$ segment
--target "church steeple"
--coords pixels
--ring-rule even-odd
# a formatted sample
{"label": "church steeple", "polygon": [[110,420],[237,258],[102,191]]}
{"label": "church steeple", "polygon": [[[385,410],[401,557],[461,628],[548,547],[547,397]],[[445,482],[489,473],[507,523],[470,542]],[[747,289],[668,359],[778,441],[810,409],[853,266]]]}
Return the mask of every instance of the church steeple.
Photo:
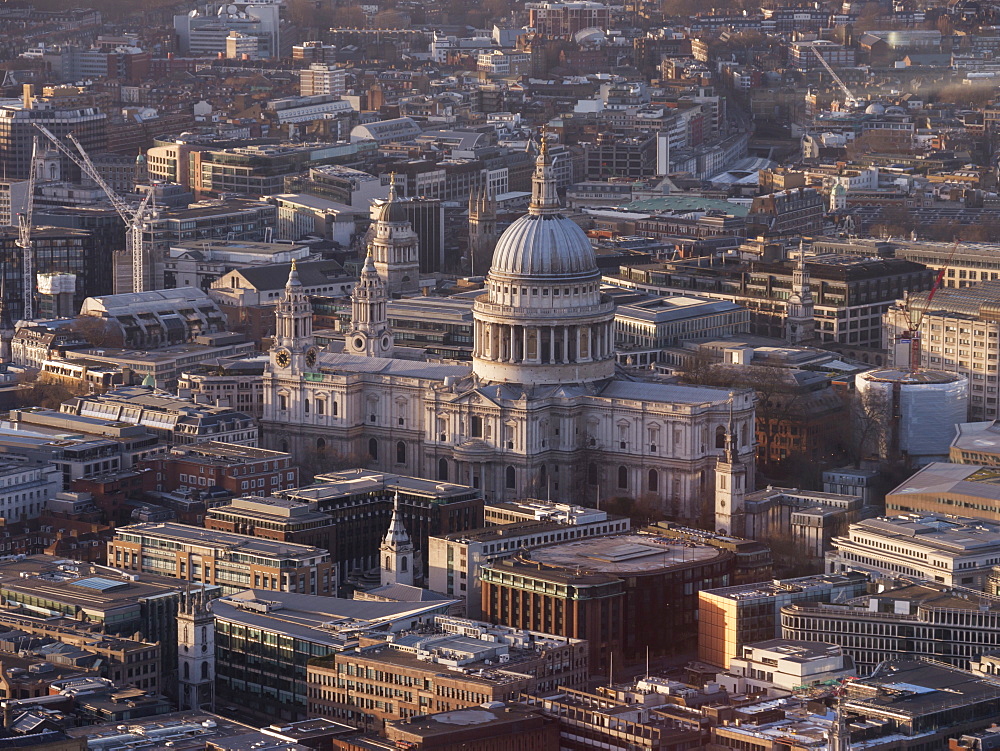
{"label": "church steeple", "polygon": [[497,240],[496,225],[496,200],[485,184],[477,192],[470,194],[468,214],[468,235],[469,255],[472,274],[481,273],[487,269],[478,269],[476,263],[477,258],[481,261],[491,256]]}
{"label": "church steeple", "polygon": [[387,310],[388,295],[385,282],[376,269],[372,255],[369,251],[359,279],[352,292],[352,322],[345,339],[345,353],[373,357],[392,357],[394,346],[393,334],[388,323]]}
{"label": "church steeple", "polygon": [[715,531],[720,534],[742,536],[746,533],[745,527],[744,502],[746,492],[747,468],[740,460],[733,414],[735,394],[730,393],[729,402],[730,411],[728,424],[726,429],[724,450],[718,461],[716,468],[715,503]]}
{"label": "church steeple", "polygon": [[805,252],[803,243],[800,239],[799,254],[796,267],[793,273],[791,294],[786,304],[786,340],[792,344],[799,344],[812,340],[815,332],[814,307],[814,302],[811,290],[809,273],[805,261]]}
{"label": "church steeple", "polygon": [[394,494],[393,511],[389,527],[380,548],[382,565],[381,572],[381,582],[383,586],[394,584],[414,585],[413,565],[414,547],[408,534],[402,522],[399,504],[399,496],[398,491]]}
{"label": "church steeple", "polygon": [[177,622],[179,708],[183,710],[212,710],[214,705],[215,656],[215,622],[203,586],[196,590],[185,593],[178,607]]}

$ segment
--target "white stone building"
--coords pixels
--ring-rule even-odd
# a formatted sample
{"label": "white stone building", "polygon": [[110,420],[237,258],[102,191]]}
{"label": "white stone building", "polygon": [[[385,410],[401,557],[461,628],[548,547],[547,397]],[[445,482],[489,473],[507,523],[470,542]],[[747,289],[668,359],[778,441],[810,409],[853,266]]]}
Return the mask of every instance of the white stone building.
{"label": "white stone building", "polygon": [[[390,357],[322,352],[313,343],[311,307],[294,268],[277,311],[277,334],[264,377],[265,399],[263,433],[266,444],[302,456],[316,452],[389,471],[472,485],[493,501],[534,496],[593,498],[620,495],[651,498],[664,510],[688,518],[711,514],[715,465],[725,446],[726,425],[733,423],[732,453],[747,469],[747,486],[753,487],[754,396],[750,390],[729,395],[729,391],[640,380],[617,371],[614,348],[614,303],[600,291],[600,274],[589,238],[560,211],[552,157],[544,146],[537,160],[530,210],[499,237],[484,293],[474,303],[474,358],[472,366],[407,361]],[[376,267],[390,289],[405,269],[394,267],[394,237],[405,234],[405,217],[397,217],[393,197],[379,206],[372,250]]]}

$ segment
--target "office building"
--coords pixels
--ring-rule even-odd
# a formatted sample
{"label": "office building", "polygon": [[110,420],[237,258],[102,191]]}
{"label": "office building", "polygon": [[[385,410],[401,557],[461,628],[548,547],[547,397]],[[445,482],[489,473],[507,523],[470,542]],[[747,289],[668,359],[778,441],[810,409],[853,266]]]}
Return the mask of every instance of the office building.
{"label": "office building", "polygon": [[698,592],[698,653],[700,661],[727,669],[731,660],[743,654],[743,648],[748,644],[770,640],[782,636],[780,610],[785,605],[797,602],[821,602],[842,601],[861,595],[868,589],[869,577],[861,573],[852,572],[840,575],[823,575],[753,583]]}
{"label": "office building", "polygon": [[730,660],[729,670],[717,676],[716,680],[731,694],[738,695],[765,692],[790,692],[799,691],[804,687],[845,679],[855,674],[855,666],[852,658],[840,646],[820,641],[797,641],[786,639],[775,639],[744,646],[741,655]]}
{"label": "office building", "polygon": [[[1000,324],[991,311],[1000,301],[1000,281],[989,280],[968,288],[941,287],[934,295],[933,304],[920,319],[919,367],[923,370],[940,370],[965,376],[969,382],[969,420],[992,420],[998,418],[997,364],[1000,353]],[[889,364],[899,368],[909,367],[911,357],[910,310],[922,310],[927,306],[928,292],[914,292],[907,303],[898,302],[888,307],[884,314],[884,345],[889,351]]]}
{"label": "office building", "polygon": [[207,3],[196,9],[174,16],[174,28],[177,38],[179,52],[183,55],[196,57],[226,55],[227,50],[226,41],[232,32],[254,38],[257,45],[257,56],[264,58],[280,57],[285,53],[284,42],[281,38],[279,15],[281,4],[270,0],[240,0],[236,3]]}
{"label": "office building", "polygon": [[329,551],[336,562],[336,525],[331,515],[316,510],[316,505],[283,498],[249,496],[234,499],[231,503],[214,507],[206,511],[205,528],[254,536],[274,540],[312,546]]}
{"label": "office building", "polygon": [[183,580],[220,586],[226,594],[250,588],[269,591],[329,595],[336,576],[335,566],[328,551],[313,547],[168,522],[137,524],[119,528],[108,548],[108,562],[117,568],[174,577]]}
{"label": "office building", "polygon": [[339,652],[310,663],[308,671],[311,716],[336,718],[369,730],[381,730],[386,720],[403,720],[419,715],[475,707],[497,701],[512,701],[527,693],[543,693],[560,687],[583,687],[588,679],[587,642],[484,624],[469,620],[437,616],[430,626],[415,632],[374,640],[355,651]]}
{"label": "office building", "polygon": [[985,422],[961,423],[956,426],[957,433],[950,447],[949,458],[952,463],[956,464],[979,465],[986,467],[1000,466],[1000,426],[995,420]]}
{"label": "office building", "polygon": [[216,621],[216,708],[228,715],[246,718],[254,722],[297,721],[307,718],[310,699],[306,678],[310,661],[336,653],[353,651],[370,637],[383,640],[389,635],[420,629],[455,603],[452,599],[424,603],[374,602],[264,590],[248,590],[212,602],[212,611]]}
{"label": "office building", "polygon": [[185,287],[178,289],[164,289],[87,298],[80,309],[81,315],[94,317],[109,322],[120,335],[123,346],[144,349],[154,349],[163,346],[191,341],[199,336],[226,331],[226,320],[213,299],[202,290],[194,287]]}
{"label": "office building", "polygon": [[250,416],[229,408],[198,404],[190,400],[140,386],[119,388],[105,393],[71,398],[59,408],[63,413],[144,426],[153,434],[172,444],[189,444],[209,440],[256,447],[258,438],[257,424]]}
{"label": "office building", "polygon": [[[891,338],[883,341],[882,314],[906,293],[929,289],[933,281],[933,272],[920,264],[898,259],[872,259],[855,256],[827,254],[807,257],[805,263],[809,289],[813,300],[814,335],[819,342],[873,347],[888,346]],[[733,259],[677,261],[655,266],[622,265],[619,273],[603,277],[606,283],[659,295],[693,295],[734,302],[750,311],[750,333],[761,336],[784,339],[787,333],[786,318],[797,264],[793,261],[769,260],[765,257],[751,262]]]}
{"label": "office building", "polygon": [[[7,101],[0,106],[0,160],[6,167],[5,179],[28,179],[34,140],[40,133],[34,126],[38,124],[44,126],[57,137],[64,139],[69,133],[73,134],[88,153],[95,154],[105,151],[107,139],[107,115],[96,106],[82,106],[78,103],[62,103],[59,89],[54,96],[35,96],[32,85],[26,85],[21,102]],[[71,161],[60,154],[60,175],[65,179],[80,181],[80,169]]]}
{"label": "office building", "polygon": [[[511,557],[523,550],[580,538],[628,532],[630,528],[630,519],[613,517],[601,510],[570,507],[570,513],[559,514],[557,509],[551,509],[559,519],[522,521],[428,538],[427,585],[429,589],[465,600],[467,616],[477,618],[482,617],[482,593],[480,579],[481,568],[496,560]],[[538,510],[557,505],[537,502]],[[520,504],[514,502],[505,505],[528,505],[531,501]],[[486,507],[491,511],[498,507],[490,505]]]}
{"label": "office building", "polygon": [[61,469],[52,463],[39,466],[29,466],[17,461],[0,461],[0,516],[8,523],[36,518],[43,510],[48,500],[55,497],[63,488],[63,481]]}
{"label": "office building", "polygon": [[[833,538],[833,550],[826,555],[827,570],[832,574],[855,570],[880,575],[913,577],[955,586],[984,590],[993,566],[1000,564],[1000,523],[979,517],[955,516],[929,512],[917,512],[864,520],[850,525],[847,535]],[[899,504],[900,487],[892,495]],[[941,489],[947,498],[947,487]]]}
{"label": "office building", "polygon": [[483,613],[486,621],[589,641],[591,670],[598,674],[608,674],[612,653],[624,662],[643,659],[647,653],[657,656],[694,648],[697,637],[698,591],[731,584],[736,557],[732,552],[706,545],[640,533],[575,540],[525,551],[512,558],[495,561],[481,570]]}
{"label": "office building", "polygon": [[282,496],[305,503],[314,504],[319,511],[332,517],[336,524],[336,552],[342,582],[350,573],[362,573],[378,567],[377,552],[390,522],[394,500],[398,494],[401,520],[414,545],[417,555],[426,562],[428,537],[480,528],[483,524],[483,501],[480,493],[472,487],[362,469],[315,475],[313,485],[283,492]]}
{"label": "office building", "polygon": [[[203,241],[171,244],[164,262],[164,283],[167,289],[190,287],[207,291],[215,280],[234,268],[280,263],[290,263],[293,259],[302,260],[308,257],[311,251],[308,246],[293,243],[257,242],[229,240],[201,240]],[[278,239],[283,239],[280,232]]]}
{"label": "office building", "polygon": [[997,629],[1000,624],[1000,598],[971,590],[929,582],[902,579],[888,582],[880,591],[836,604],[802,601],[784,606],[781,610],[781,631],[783,638],[810,641],[820,640],[840,646],[854,661],[860,674],[869,674],[883,661],[918,655],[964,669],[983,654],[997,651]]}
{"label": "office building", "polygon": [[165,492],[212,489],[221,489],[233,496],[264,496],[299,485],[299,471],[288,454],[259,448],[215,441],[204,441],[200,443],[174,447],[165,453],[140,463],[140,468],[157,472],[156,490]]}
{"label": "office building", "polygon": [[609,29],[611,24],[611,8],[601,3],[581,0],[574,2],[530,2],[525,5],[529,13],[529,25],[540,35],[552,37],[568,37],[584,29],[592,28]]}

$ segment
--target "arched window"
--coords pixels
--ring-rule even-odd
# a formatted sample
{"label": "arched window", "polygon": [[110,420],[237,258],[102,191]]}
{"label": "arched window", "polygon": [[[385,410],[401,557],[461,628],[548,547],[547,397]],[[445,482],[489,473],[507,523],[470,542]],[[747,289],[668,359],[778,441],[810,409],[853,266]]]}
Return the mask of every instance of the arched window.
{"label": "arched window", "polygon": [[654,469],[650,469],[648,473],[648,488],[649,492],[658,492],[658,472]]}
{"label": "arched window", "polygon": [[406,556],[402,556],[400,563],[400,569],[403,573],[408,571],[408,560]]}
{"label": "arched window", "polygon": [[516,479],[515,468],[512,466],[507,466],[505,473],[505,484],[506,488],[510,489],[514,489],[516,486]]}
{"label": "arched window", "polygon": [[620,466],[618,469],[618,488],[623,489],[628,489],[628,468],[624,466]]}
{"label": "arched window", "polygon": [[592,485],[598,485],[598,469],[596,463],[592,462],[588,464],[588,483]]}
{"label": "arched window", "polygon": [[326,447],[326,443],[325,439],[321,437],[316,440],[316,447],[317,451],[324,451]]}
{"label": "arched window", "polygon": [[386,556],[384,569],[386,570],[390,570],[392,569],[391,560],[391,556]]}
{"label": "arched window", "polygon": [[726,436],[726,429],[722,426],[718,426],[715,433],[715,448],[720,449],[725,448]]}
{"label": "arched window", "polygon": [[201,680],[208,680],[210,676],[209,675],[209,665],[206,661],[201,664]]}
{"label": "arched window", "polygon": [[309,414],[310,410],[310,401],[307,397],[305,400],[304,398],[304,410],[305,414]]}
{"label": "arched window", "polygon": [[740,443],[741,447],[746,447],[749,445],[748,434],[748,426],[744,423],[740,429]]}
{"label": "arched window", "polygon": [[406,445],[404,441],[399,441],[396,445],[396,463],[401,464],[406,464]]}
{"label": "arched window", "polygon": [[438,480],[448,482],[448,464],[447,459],[442,457],[438,463]]}
{"label": "arched window", "polygon": [[370,438],[368,445],[368,452],[371,459],[378,460],[378,442],[376,438]]}
{"label": "arched window", "polygon": [[184,669],[183,671],[184,675],[184,679],[189,680],[190,678],[190,665],[187,661],[184,664]]}
{"label": "arched window", "polygon": [[331,404],[331,412],[333,416],[338,416],[338,404],[336,401],[332,401]]}

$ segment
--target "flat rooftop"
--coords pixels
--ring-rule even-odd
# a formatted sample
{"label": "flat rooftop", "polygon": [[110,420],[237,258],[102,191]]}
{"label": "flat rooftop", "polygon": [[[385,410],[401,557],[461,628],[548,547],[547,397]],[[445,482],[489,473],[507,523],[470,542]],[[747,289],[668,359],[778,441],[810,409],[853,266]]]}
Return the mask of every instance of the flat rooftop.
{"label": "flat rooftop", "polygon": [[[182,591],[188,585],[173,578],[153,574],[125,575],[117,569],[45,555],[17,556],[0,562],[0,591],[64,603],[82,610],[102,611],[134,607],[142,600]],[[220,590],[213,585],[205,585],[211,590]]]}
{"label": "flat rooftop", "polygon": [[215,530],[209,530],[199,527],[173,522],[152,522],[131,525],[119,528],[116,533],[116,541],[124,534],[129,534],[152,538],[170,540],[184,545],[226,549],[227,553],[239,552],[278,559],[297,560],[316,558],[329,558],[329,552],[316,547],[279,541]]}
{"label": "flat rooftop", "polygon": [[648,574],[680,566],[708,561],[726,554],[720,548],[650,535],[628,534],[604,537],[589,538],[537,548],[529,552],[531,562],[569,569],[581,569],[585,571],[619,574]]}
{"label": "flat rooftop", "polygon": [[445,612],[459,600],[450,599],[438,600],[427,603],[412,603],[357,600],[333,597],[261,590],[247,590],[236,594],[214,600],[212,606],[213,613],[217,619],[249,625],[267,631],[280,633],[329,647],[332,652],[356,646],[359,636],[369,632],[381,636],[394,630],[393,625],[398,624],[403,628],[411,628],[420,621]]}
{"label": "flat rooftop", "polygon": [[177,712],[153,717],[128,720],[126,731],[121,729],[121,722],[67,729],[67,734],[74,738],[86,738],[88,751],[116,751],[123,748],[166,748],[169,742],[171,748],[185,750],[205,749],[207,743],[216,743],[257,731],[253,728],[210,713],[196,711],[192,712]]}
{"label": "flat rooftop", "polygon": [[[973,552],[981,553],[983,549],[1000,548],[1000,523],[977,518],[939,515],[906,514],[898,516],[867,519],[851,525],[849,535],[852,542],[865,543],[855,540],[855,533],[867,533],[902,541],[907,548],[915,547],[930,548],[943,555]],[[988,484],[989,489],[1000,499],[1000,484]],[[978,469],[968,465],[942,465],[947,466],[960,466],[968,470]],[[922,492],[936,492],[931,490]]]}
{"label": "flat rooftop", "polygon": [[455,733],[459,728],[489,728],[491,733],[504,734],[504,727],[538,715],[538,711],[515,705],[494,708],[476,707],[422,716],[405,721],[389,722],[390,732],[408,737],[427,738]]}
{"label": "flat rooftop", "polygon": [[[1000,453],[1000,424],[996,421],[962,423],[956,426],[957,434],[951,445],[955,448],[971,452],[980,451],[986,453]],[[1000,252],[998,252],[997,258],[1000,259]]]}
{"label": "flat rooftop", "polygon": [[[888,711],[914,717],[932,712],[937,713],[986,701],[996,701],[1000,693],[1000,686],[968,672],[937,663],[900,659],[882,662],[870,676],[848,685],[844,707],[848,712],[852,710],[882,713]],[[873,687],[878,691],[871,695]]]}
{"label": "flat rooftop", "polygon": [[390,495],[398,490],[401,495],[418,496],[432,503],[447,503],[457,495],[464,499],[472,495],[478,496],[479,492],[468,486],[429,480],[408,476],[356,469],[316,475],[314,485],[296,489],[283,494],[289,497],[311,500],[328,500],[334,498],[368,494]]}
{"label": "flat rooftop", "polygon": [[850,572],[843,574],[823,574],[766,582],[757,582],[708,590],[704,593],[735,600],[765,599],[795,593],[803,593],[812,590],[823,590],[834,587],[865,586],[869,580],[866,574],[858,572]]}

